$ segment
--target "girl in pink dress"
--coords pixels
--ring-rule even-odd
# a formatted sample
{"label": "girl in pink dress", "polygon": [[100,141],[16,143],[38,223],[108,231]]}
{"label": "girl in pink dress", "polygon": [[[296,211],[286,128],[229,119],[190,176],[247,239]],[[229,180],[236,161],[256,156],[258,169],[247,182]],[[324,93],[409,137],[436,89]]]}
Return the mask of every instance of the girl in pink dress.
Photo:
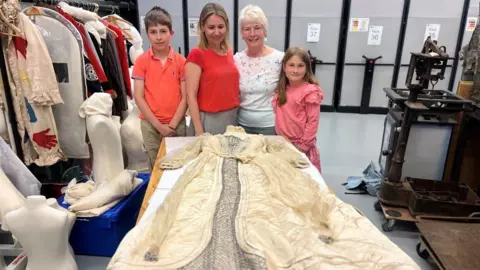
{"label": "girl in pink dress", "polygon": [[306,50],[296,47],[291,47],[286,52],[282,62],[282,69],[273,102],[273,107],[276,115],[275,122],[276,133],[286,137],[294,144],[296,148],[305,153],[315,167],[321,172],[320,159],[319,153],[316,144],[316,137],[319,124],[320,104],[323,99],[323,92],[318,85],[318,83],[311,70],[310,58]]}

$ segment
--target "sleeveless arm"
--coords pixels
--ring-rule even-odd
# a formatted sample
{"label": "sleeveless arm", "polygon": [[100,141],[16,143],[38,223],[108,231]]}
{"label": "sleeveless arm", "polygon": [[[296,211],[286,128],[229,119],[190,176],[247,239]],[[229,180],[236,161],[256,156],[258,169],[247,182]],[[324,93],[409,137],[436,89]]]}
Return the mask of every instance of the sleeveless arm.
{"label": "sleeveless arm", "polygon": [[191,117],[192,123],[195,128],[195,132],[199,135],[203,134],[204,130],[201,122],[198,101],[198,92],[203,65],[203,57],[201,53],[200,49],[194,48],[190,53],[187,59],[187,62],[185,66],[185,85],[187,98],[187,102]]}

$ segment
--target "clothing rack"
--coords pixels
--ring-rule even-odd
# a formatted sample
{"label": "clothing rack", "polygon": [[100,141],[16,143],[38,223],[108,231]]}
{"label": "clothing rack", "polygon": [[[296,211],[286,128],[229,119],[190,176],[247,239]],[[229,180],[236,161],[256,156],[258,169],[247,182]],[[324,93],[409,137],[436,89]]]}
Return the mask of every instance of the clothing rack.
{"label": "clothing rack", "polygon": [[0,42],[0,69],[4,88],[6,103],[8,109],[8,113],[7,117],[11,120],[10,121],[12,128],[12,132],[13,138],[10,138],[14,143],[17,156],[23,161],[23,156],[24,158],[22,147],[22,143],[20,135],[17,128],[17,124],[16,117],[14,111],[13,101],[11,93],[11,90],[7,73],[6,60],[2,46],[2,42]]}
{"label": "clothing rack", "polygon": [[21,2],[28,3],[41,3],[49,5],[56,5],[61,2],[64,2],[72,6],[76,7],[80,7],[88,10],[92,10],[98,7],[98,10],[105,11],[112,11],[113,14],[120,9],[135,9],[135,5],[131,2],[121,1],[105,1],[101,0],[77,1],[64,0],[66,1],[50,0],[24,0]]}

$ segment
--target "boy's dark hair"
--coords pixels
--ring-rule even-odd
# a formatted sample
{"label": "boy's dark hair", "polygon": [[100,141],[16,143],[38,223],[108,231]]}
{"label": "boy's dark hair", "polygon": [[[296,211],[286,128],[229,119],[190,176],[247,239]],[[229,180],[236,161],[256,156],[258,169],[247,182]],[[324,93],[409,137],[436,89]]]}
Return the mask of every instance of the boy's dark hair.
{"label": "boy's dark hair", "polygon": [[149,27],[154,26],[159,24],[162,25],[167,26],[170,31],[172,31],[172,20],[171,16],[168,11],[160,7],[156,6],[154,6],[146,15],[144,19],[145,28],[148,33],[148,31]]}

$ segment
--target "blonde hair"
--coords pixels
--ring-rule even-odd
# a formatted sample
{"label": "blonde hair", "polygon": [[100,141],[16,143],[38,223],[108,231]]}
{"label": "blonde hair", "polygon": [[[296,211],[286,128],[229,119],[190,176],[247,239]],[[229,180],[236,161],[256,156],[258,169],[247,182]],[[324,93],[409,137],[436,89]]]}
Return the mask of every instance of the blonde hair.
{"label": "blonde hair", "polygon": [[246,5],[241,11],[239,17],[239,22],[241,27],[243,28],[243,25],[244,21],[252,21],[260,23],[263,26],[265,37],[267,36],[268,28],[268,21],[263,11],[259,6],[251,5]]}
{"label": "blonde hair", "polygon": [[318,82],[314,75],[312,71],[310,57],[308,53],[305,49],[298,47],[290,47],[285,53],[284,57],[282,61],[282,67],[276,91],[278,95],[278,104],[281,106],[287,102],[286,89],[289,82],[285,72],[285,66],[289,59],[294,56],[298,56],[304,63],[306,67],[306,72],[302,80],[309,83],[318,85]]}
{"label": "blonde hair", "polygon": [[215,15],[220,17],[224,20],[226,28],[226,34],[224,39],[221,44],[221,49],[226,50],[230,49],[229,34],[230,34],[229,30],[229,26],[230,26],[228,17],[224,7],[217,3],[207,3],[203,8],[200,15],[198,27],[199,36],[199,40],[198,47],[205,50],[209,47],[207,38],[205,34],[202,30],[207,20],[210,16]]}

